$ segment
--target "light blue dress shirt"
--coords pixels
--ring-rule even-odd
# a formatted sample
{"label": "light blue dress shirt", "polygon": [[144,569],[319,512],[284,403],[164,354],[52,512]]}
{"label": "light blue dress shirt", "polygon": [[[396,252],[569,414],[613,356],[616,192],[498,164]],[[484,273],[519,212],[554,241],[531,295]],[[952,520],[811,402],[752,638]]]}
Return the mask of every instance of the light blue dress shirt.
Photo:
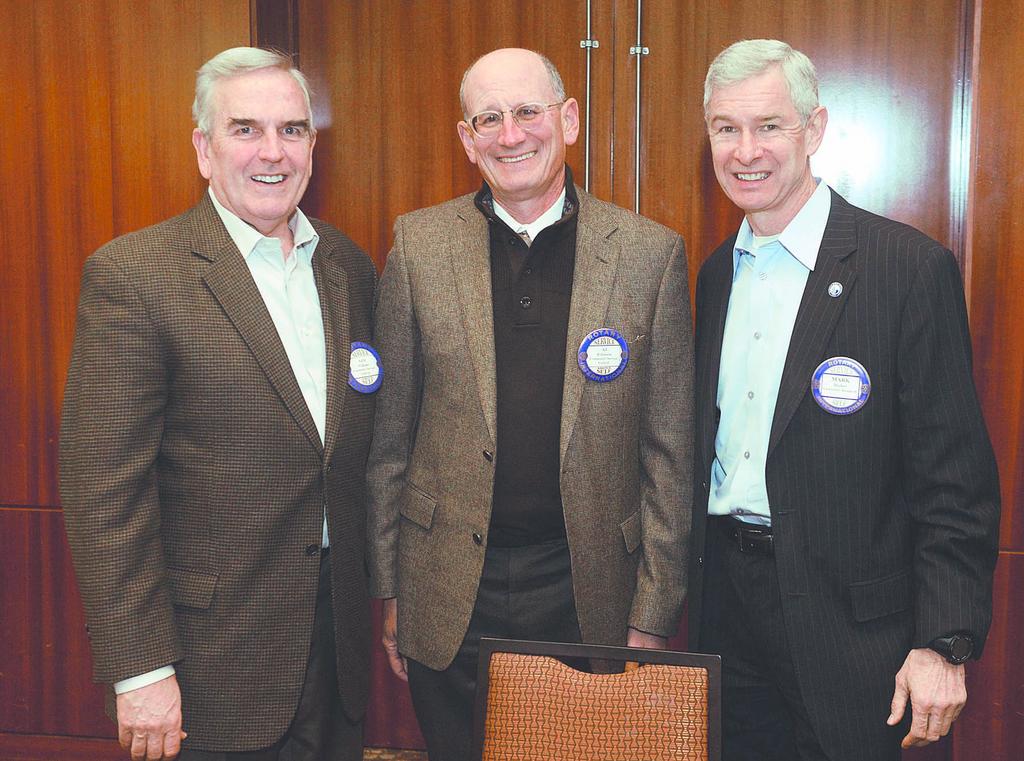
{"label": "light blue dress shirt", "polygon": [[741,224],[733,252],[734,272],[722,347],[717,405],[721,413],[715,443],[708,513],[712,515],[731,515],[751,523],[770,525],[771,517],[765,474],[768,444],[781,379],[795,320],[809,274],[814,268],[831,207],[829,186],[819,181],[816,190],[780,235],[762,239],[754,235],[746,218]]}

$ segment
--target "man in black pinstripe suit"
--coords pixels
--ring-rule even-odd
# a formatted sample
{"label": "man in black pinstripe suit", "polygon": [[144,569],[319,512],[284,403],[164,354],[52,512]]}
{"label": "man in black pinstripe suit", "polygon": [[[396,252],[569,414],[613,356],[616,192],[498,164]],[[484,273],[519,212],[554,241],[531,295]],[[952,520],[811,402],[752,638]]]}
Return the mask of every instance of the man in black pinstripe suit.
{"label": "man in black pinstripe suit", "polygon": [[855,208],[811,175],[809,160],[823,138],[828,112],[818,104],[816,71],[806,56],[775,40],[737,42],[712,62],[705,85],[705,113],[716,175],[725,193],[747,214],[737,234],[717,249],[701,269],[697,287],[697,427],[690,633],[693,647],[723,654],[726,759],[825,759],[851,761],[898,758],[899,748],[930,743],[945,735],[966,701],[964,662],[982,652],[991,617],[991,580],[997,551],[999,495],[995,462],[973,385],[966,309],[958,266],[948,249],[907,226]]}

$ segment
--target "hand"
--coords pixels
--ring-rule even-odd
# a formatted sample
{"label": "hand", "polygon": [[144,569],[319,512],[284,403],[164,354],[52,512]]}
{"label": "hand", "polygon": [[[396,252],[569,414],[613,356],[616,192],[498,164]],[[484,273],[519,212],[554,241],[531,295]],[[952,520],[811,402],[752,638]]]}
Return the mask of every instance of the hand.
{"label": "hand", "polygon": [[909,697],[912,708],[912,723],[909,733],[902,739],[901,748],[926,745],[948,734],[953,721],[958,717],[967,700],[964,665],[952,665],[942,656],[929,648],[911,649],[895,680],[895,689],[887,724],[894,727],[903,717]]}
{"label": "hand", "polygon": [[629,627],[628,629],[626,646],[631,647],[663,650],[667,648],[668,642],[667,638],[645,632]]}
{"label": "hand", "polygon": [[181,741],[188,735],[182,729],[180,690],[176,679],[173,675],[149,685],[117,695],[116,700],[116,709],[118,724],[118,736],[121,747],[130,751],[133,761],[157,761],[174,759],[179,754]]}
{"label": "hand", "polygon": [[382,620],[382,644],[387,656],[391,669],[396,676],[403,681],[408,681],[406,659],[399,652],[398,647],[397,624],[397,598],[383,599]]}

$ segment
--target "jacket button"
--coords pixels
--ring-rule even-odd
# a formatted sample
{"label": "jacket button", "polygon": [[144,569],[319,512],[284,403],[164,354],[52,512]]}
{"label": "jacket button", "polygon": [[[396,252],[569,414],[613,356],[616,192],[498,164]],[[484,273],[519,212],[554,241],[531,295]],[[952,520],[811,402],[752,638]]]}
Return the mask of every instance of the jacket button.
{"label": "jacket button", "polygon": [[698,556],[697,560],[697,564],[700,568],[701,567],[703,566],[703,558],[702,556]]}
{"label": "jacket button", "polygon": [[532,304],[532,298],[529,296],[523,296],[520,300],[520,304],[523,309],[529,309]]}
{"label": "jacket button", "polygon": [[309,556],[313,556],[319,554],[320,550],[320,546],[317,544],[309,544],[305,549],[305,553]]}
{"label": "jacket button", "polygon": [[473,533],[472,537],[475,544],[482,545],[483,541],[483,536],[479,533]]}
{"label": "jacket button", "polygon": [[493,460],[493,454],[492,452],[488,450],[484,450],[483,452],[483,456],[488,462],[492,462]]}

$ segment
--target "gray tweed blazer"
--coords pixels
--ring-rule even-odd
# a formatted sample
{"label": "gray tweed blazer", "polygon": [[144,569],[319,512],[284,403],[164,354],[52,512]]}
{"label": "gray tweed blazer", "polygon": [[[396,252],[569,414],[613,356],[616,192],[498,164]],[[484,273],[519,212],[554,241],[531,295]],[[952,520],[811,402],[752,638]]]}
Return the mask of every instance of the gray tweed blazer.
{"label": "gray tweed blazer", "polygon": [[[684,244],[678,233],[577,190],[580,201],[575,271],[568,330],[560,439],[561,487],[577,608],[584,642],[623,644],[629,626],[665,636],[675,632],[686,590],[686,557],[691,495],[692,367],[691,323]],[[495,361],[488,226],[469,195],[398,218],[395,239],[380,285],[375,339],[389,376],[378,400],[376,430],[369,467],[371,593],[380,597],[398,597],[400,651],[435,670],[451,663],[467,629],[483,565],[497,457]],[[599,327],[614,327],[626,337],[631,349],[629,363],[620,378],[604,384],[587,381],[576,363],[580,340]]]}

